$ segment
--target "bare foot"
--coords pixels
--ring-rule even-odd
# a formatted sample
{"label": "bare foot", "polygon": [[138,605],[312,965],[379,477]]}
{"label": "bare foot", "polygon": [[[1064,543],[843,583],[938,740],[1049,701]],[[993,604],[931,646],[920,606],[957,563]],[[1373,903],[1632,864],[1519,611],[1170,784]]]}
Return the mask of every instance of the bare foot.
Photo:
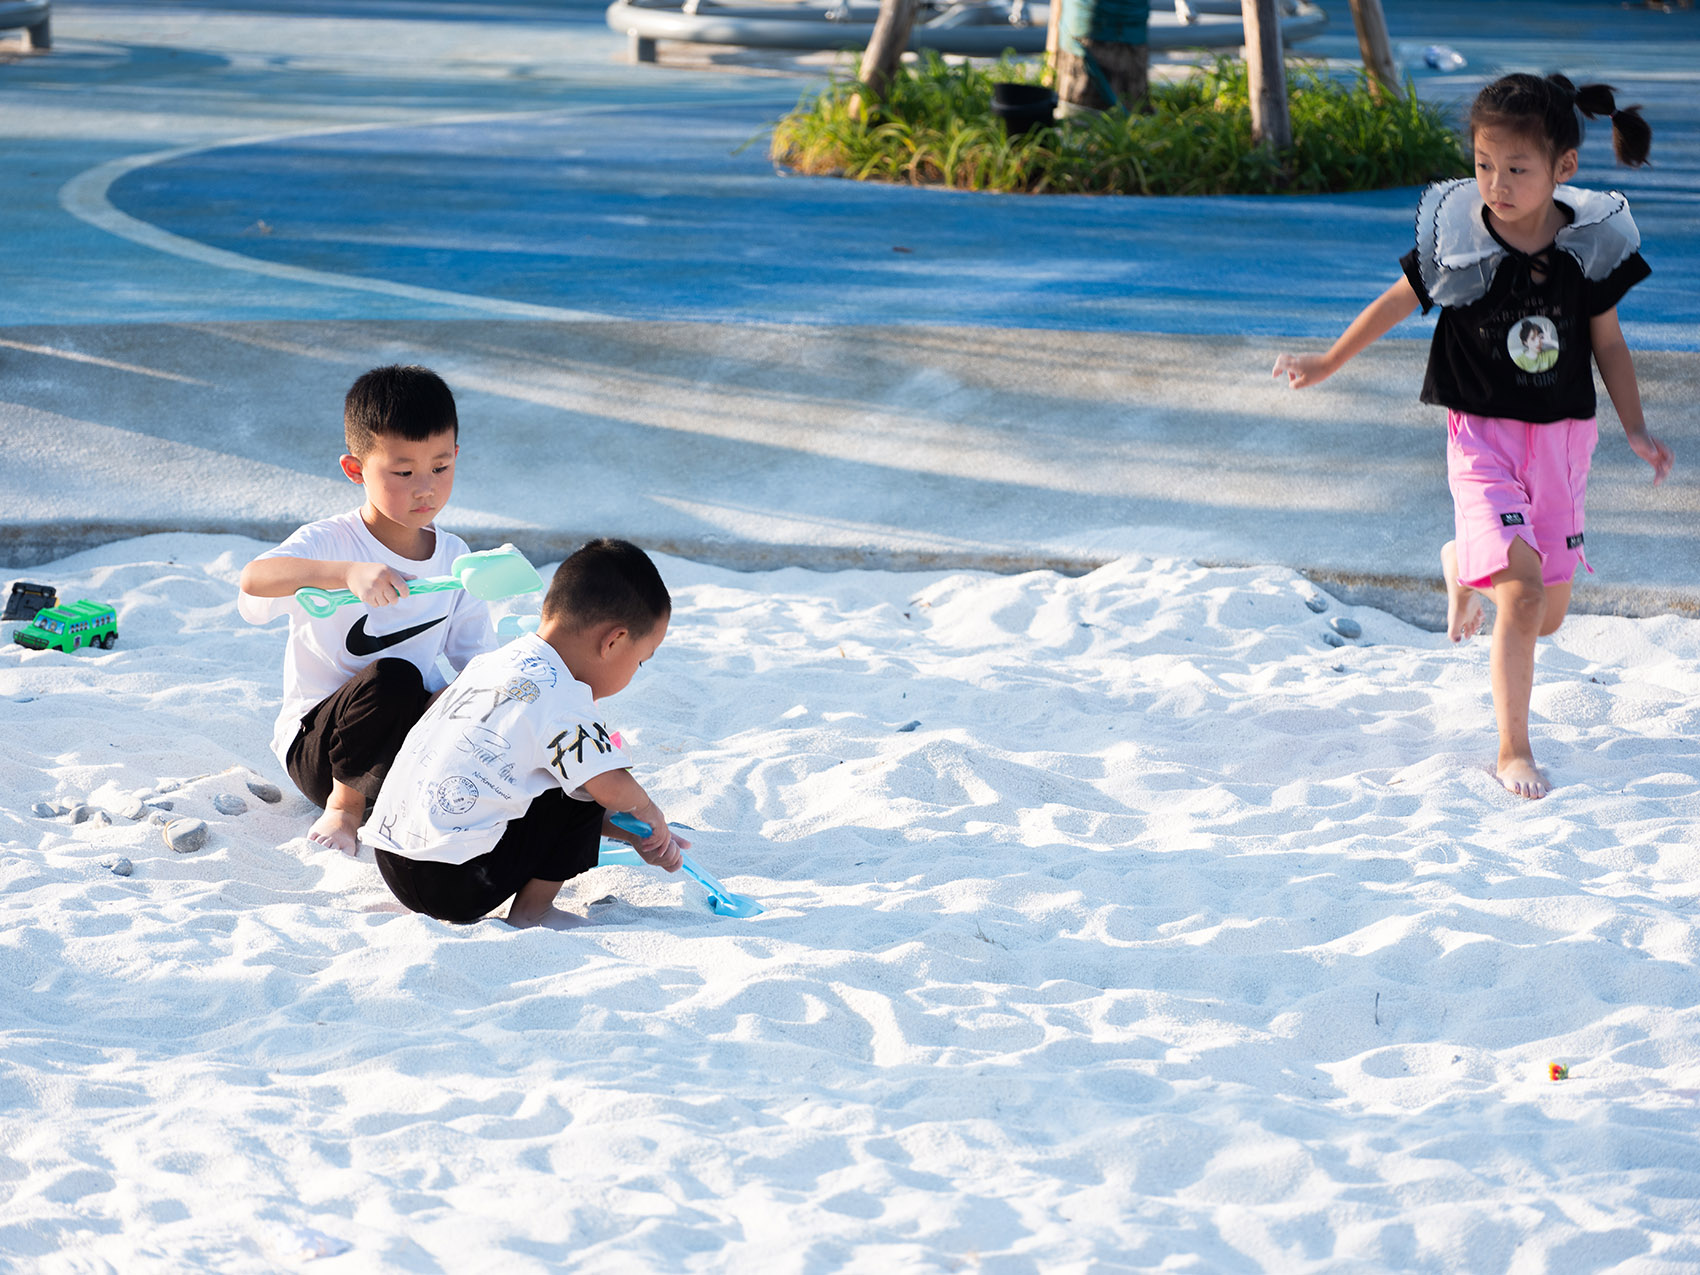
{"label": "bare foot", "polygon": [[1484,623],[1484,612],[1479,593],[1460,583],[1457,577],[1457,559],[1455,541],[1448,541],[1442,549],[1443,576],[1448,598],[1448,614],[1447,629],[1450,640],[1457,643],[1475,636]]}
{"label": "bare foot", "polygon": [[516,907],[511,907],[505,922],[516,928],[527,928],[538,927],[556,930],[565,930],[577,928],[590,924],[588,919],[550,906],[540,914],[519,913]]}
{"label": "bare foot", "polygon": [[358,856],[357,832],[360,825],[362,811],[343,810],[333,806],[327,809],[313,824],[307,834],[307,840],[311,843],[336,849],[351,857]]}
{"label": "bare foot", "polygon": [[505,920],[517,929],[541,926],[556,929],[566,929],[584,923],[583,918],[562,912],[552,906],[565,882],[534,879],[526,882],[515,894]]}
{"label": "bare foot", "polygon": [[1497,777],[1503,786],[1514,795],[1534,799],[1542,798],[1550,792],[1552,786],[1530,758],[1514,758],[1498,766]]}

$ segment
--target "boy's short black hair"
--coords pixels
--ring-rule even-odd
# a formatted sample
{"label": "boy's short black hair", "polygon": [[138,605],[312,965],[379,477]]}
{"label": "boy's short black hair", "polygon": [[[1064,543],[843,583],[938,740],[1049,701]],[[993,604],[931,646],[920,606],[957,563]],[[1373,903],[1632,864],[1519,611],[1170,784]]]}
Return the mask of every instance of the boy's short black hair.
{"label": "boy's short black hair", "polygon": [[543,618],[562,622],[575,631],[610,623],[622,624],[637,638],[648,634],[656,624],[671,614],[671,598],[653,561],[636,545],[621,539],[598,538],[587,543],[567,558],[555,572],[542,605]]}
{"label": "boy's short black hair", "polygon": [[454,398],[445,381],[430,369],[416,365],[390,365],[373,369],[355,380],[345,398],[345,441],[348,454],[364,460],[380,437],[387,436],[410,442],[422,442],[446,429],[453,432],[458,443],[458,419]]}

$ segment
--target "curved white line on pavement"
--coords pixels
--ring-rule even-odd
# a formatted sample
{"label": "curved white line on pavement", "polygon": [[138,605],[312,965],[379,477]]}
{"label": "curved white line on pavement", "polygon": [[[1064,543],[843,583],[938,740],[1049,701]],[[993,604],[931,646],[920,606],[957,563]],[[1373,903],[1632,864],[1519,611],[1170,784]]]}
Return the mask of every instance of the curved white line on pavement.
{"label": "curved white line on pavement", "polygon": [[573,322],[619,322],[622,316],[491,298],[267,261],[185,238],[121,212],[108,199],[109,186],[131,171],[195,154],[234,147],[389,128],[411,128],[561,114],[595,114],[615,108],[600,107],[571,111],[502,112],[411,121],[401,120],[284,132],[181,147],[117,159],[97,166],[69,180],[59,191],[59,202],[66,211],[88,223],[117,236],[161,252],[221,268],[244,271],[311,286],[341,288],[474,311],[497,317]]}

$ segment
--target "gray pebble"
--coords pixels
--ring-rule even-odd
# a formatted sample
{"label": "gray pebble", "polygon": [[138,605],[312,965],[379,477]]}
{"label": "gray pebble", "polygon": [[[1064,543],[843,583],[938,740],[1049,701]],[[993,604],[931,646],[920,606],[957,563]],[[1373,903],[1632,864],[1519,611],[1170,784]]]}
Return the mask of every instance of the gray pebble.
{"label": "gray pebble", "polygon": [[1327,609],[1328,603],[1326,598],[1320,594],[1313,594],[1305,598],[1305,605],[1314,613],[1320,613]]}
{"label": "gray pebble", "polygon": [[908,733],[913,732],[918,729],[921,724],[919,720],[912,720],[896,728],[898,733]]}
{"label": "gray pebble", "polygon": [[155,810],[150,812],[149,819],[150,824],[161,826],[168,824],[171,820],[167,814],[161,811]]}
{"label": "gray pebble", "polygon": [[148,808],[156,811],[172,811],[174,808],[174,802],[167,800],[159,800],[155,799],[147,802],[146,804]]}
{"label": "gray pebble", "polygon": [[222,814],[230,816],[241,815],[247,811],[247,803],[241,798],[233,794],[223,793],[214,797],[213,804],[215,810]]}
{"label": "gray pebble", "polygon": [[127,858],[119,858],[105,864],[115,875],[126,877],[132,876],[133,871],[133,863]]}
{"label": "gray pebble", "polygon": [[155,791],[162,794],[177,791],[181,786],[180,781],[170,780],[159,782],[155,787]]}
{"label": "gray pebble", "polygon": [[169,821],[162,830],[162,835],[167,845],[176,853],[190,853],[203,847],[208,837],[207,825],[199,819],[180,818]]}
{"label": "gray pebble", "polygon": [[1362,632],[1361,624],[1347,616],[1333,616],[1330,621],[1331,627],[1343,637],[1349,639],[1355,639],[1361,636]]}
{"label": "gray pebble", "polygon": [[80,824],[89,820],[92,813],[90,808],[85,804],[79,803],[71,807],[69,814],[72,824]]}
{"label": "gray pebble", "polygon": [[56,818],[69,812],[66,808],[53,803],[43,802],[37,802],[32,805],[31,810],[32,815],[41,818]]}
{"label": "gray pebble", "polygon": [[112,822],[111,816],[104,810],[95,810],[90,816],[88,821],[97,826],[110,826]]}
{"label": "gray pebble", "polygon": [[278,786],[262,780],[249,780],[246,785],[251,794],[263,802],[270,804],[276,804],[282,800],[282,792]]}
{"label": "gray pebble", "polygon": [[1345,639],[1336,633],[1331,631],[1324,631],[1321,635],[1323,642],[1328,646],[1337,648],[1345,645]]}
{"label": "gray pebble", "polygon": [[147,808],[139,794],[131,794],[117,803],[113,812],[121,817],[134,821],[142,819],[147,812]]}

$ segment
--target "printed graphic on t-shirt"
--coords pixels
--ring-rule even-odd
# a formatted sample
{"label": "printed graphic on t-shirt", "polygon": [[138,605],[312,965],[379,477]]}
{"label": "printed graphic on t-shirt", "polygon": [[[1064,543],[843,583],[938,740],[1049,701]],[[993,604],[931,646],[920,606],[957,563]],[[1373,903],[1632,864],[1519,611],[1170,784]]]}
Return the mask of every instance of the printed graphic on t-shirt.
{"label": "printed graphic on t-shirt", "polygon": [[553,668],[547,660],[531,654],[521,660],[518,671],[524,677],[551,687],[557,685],[557,676]]}
{"label": "printed graphic on t-shirt", "polygon": [[584,763],[586,746],[591,747],[596,755],[606,754],[618,747],[601,723],[591,722],[589,732],[582,723],[577,726],[572,738],[568,738],[569,731],[562,731],[548,741],[548,747],[553,750],[550,763],[564,780],[570,774],[566,762],[566,754],[570,752],[581,767]]}
{"label": "printed graphic on t-shirt", "polygon": [[447,616],[441,616],[394,632],[382,634],[369,634],[366,629],[367,616],[361,615],[345,635],[344,645],[349,654],[358,658],[376,654],[381,651],[406,641],[444,622]]}
{"label": "printed graphic on t-shirt", "polygon": [[456,775],[444,780],[436,787],[434,803],[438,809],[450,814],[461,814],[471,809],[478,796],[478,784],[466,776]]}
{"label": "printed graphic on t-shirt", "polygon": [[1507,331],[1507,348],[1513,362],[1525,372],[1536,373],[1548,371],[1557,363],[1559,355],[1559,342],[1556,327],[1552,320],[1543,315],[1531,315],[1516,320]]}
{"label": "printed graphic on t-shirt", "polygon": [[540,689],[534,681],[524,678],[516,677],[509,680],[502,688],[504,695],[527,704],[535,702],[540,694]]}

